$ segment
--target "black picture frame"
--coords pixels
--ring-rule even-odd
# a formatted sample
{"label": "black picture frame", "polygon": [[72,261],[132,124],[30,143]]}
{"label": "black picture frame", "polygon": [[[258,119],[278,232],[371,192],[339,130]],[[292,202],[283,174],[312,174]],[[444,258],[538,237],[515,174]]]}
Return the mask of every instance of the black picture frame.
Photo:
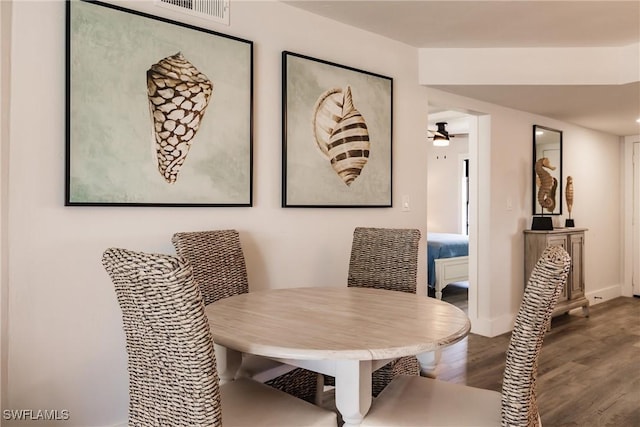
{"label": "black picture frame", "polygon": [[392,145],[393,123],[393,79],[379,74],[287,51],[282,51],[282,207],[321,207],[336,208],[359,207],[392,207]]}
{"label": "black picture frame", "polygon": [[67,1],[66,6],[66,147],[65,206],[253,206],[253,42],[191,25],[97,1]]}
{"label": "black picture frame", "polygon": [[[563,197],[563,172],[562,168],[563,158],[563,131],[544,126],[538,125],[533,125],[533,157],[532,180],[532,207],[533,215],[562,215]],[[541,167],[541,173],[555,182],[552,186],[553,204],[553,210],[543,208],[538,199],[538,195],[541,180],[536,171],[536,162],[545,157],[549,159],[549,167]]]}

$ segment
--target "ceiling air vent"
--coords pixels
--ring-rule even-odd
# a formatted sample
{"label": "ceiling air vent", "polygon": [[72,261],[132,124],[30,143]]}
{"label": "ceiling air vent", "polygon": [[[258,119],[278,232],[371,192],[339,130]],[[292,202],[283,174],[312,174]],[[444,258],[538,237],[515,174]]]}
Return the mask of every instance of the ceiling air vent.
{"label": "ceiling air vent", "polygon": [[168,8],[204,18],[209,20],[227,25],[229,25],[229,4],[230,0],[156,0],[156,4]]}

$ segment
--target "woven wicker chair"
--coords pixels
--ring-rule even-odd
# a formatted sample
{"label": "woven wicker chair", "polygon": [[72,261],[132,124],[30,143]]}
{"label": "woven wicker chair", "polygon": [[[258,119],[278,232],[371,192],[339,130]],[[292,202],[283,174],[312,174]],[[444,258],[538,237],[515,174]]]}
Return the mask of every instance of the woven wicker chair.
{"label": "woven wicker chair", "polygon": [[[172,235],[172,242],[178,255],[191,264],[195,280],[200,288],[205,305],[232,296],[249,292],[248,279],[245,260],[237,230],[213,230],[211,231],[181,232]],[[287,365],[254,355],[244,355],[242,365],[239,371],[239,376],[247,376],[312,403],[316,397],[317,373]]]}
{"label": "woven wicker chair", "polygon": [[487,426],[498,426],[533,427],[541,424],[536,399],[536,384],[538,359],[546,330],[550,322],[552,312],[567,278],[571,260],[566,251],[557,245],[546,248],[530,276],[515,323],[508,349],[501,393],[427,378],[403,376],[396,377],[374,402],[362,425],[367,427],[386,426]]}
{"label": "woven wicker chair", "polygon": [[[398,291],[416,294],[417,274],[417,264],[420,234],[420,230],[413,229],[365,228],[359,227],[354,230],[348,276],[348,287],[364,287]],[[377,396],[390,382],[396,375],[419,375],[420,367],[416,356],[407,356],[395,360],[375,371],[372,377],[372,396]],[[324,380],[326,385],[334,385],[334,377],[325,376]]]}
{"label": "woven wicker chair", "polygon": [[317,426],[337,426],[336,414],[250,379],[243,378],[220,385],[216,365],[212,337],[206,317],[201,293],[193,278],[191,267],[180,258],[167,255],[142,253],[112,248],[104,252],[102,261],[114,284],[118,301],[121,308],[128,356],[129,388],[129,426],[151,427],[156,426],[263,426],[267,425],[288,426],[312,425]]}

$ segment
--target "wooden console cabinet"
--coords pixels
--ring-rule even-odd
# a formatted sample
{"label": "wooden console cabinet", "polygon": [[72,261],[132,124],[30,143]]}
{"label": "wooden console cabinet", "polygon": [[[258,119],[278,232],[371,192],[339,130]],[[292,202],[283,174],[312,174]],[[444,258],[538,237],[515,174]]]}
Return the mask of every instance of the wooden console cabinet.
{"label": "wooden console cabinet", "polygon": [[560,228],[552,230],[525,230],[525,286],[534,267],[542,253],[547,246],[556,245],[562,246],[569,254],[572,260],[571,267],[565,286],[552,315],[557,316],[575,308],[582,307],[584,315],[588,316],[589,301],[585,297],[584,262],[584,256],[585,228]]}

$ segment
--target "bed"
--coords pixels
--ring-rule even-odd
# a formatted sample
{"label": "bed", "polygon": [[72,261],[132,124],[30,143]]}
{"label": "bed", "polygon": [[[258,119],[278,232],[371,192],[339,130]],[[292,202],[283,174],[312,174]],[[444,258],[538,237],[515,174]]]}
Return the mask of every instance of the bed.
{"label": "bed", "polygon": [[442,290],[450,283],[468,280],[468,235],[441,233],[427,233],[428,287],[434,289],[436,298],[441,300],[442,296]]}

